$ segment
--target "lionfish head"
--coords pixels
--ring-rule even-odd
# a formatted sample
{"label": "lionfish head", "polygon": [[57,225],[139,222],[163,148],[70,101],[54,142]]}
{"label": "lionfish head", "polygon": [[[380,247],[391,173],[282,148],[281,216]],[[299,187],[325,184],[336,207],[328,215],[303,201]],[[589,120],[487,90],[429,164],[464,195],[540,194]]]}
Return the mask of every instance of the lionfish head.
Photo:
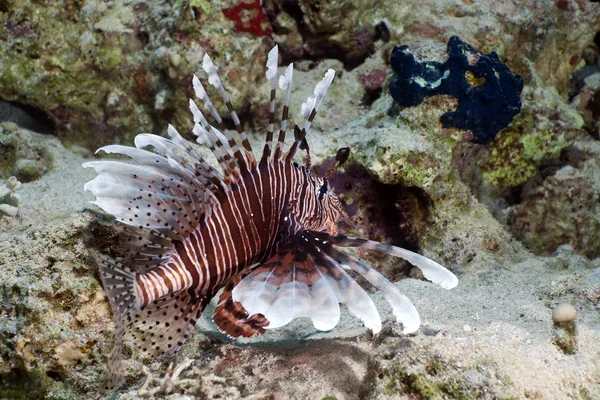
{"label": "lionfish head", "polygon": [[337,153],[334,164],[322,178],[311,174],[314,179],[306,183],[310,186],[310,190],[314,193],[312,201],[314,205],[306,215],[296,215],[296,217],[301,223],[305,229],[316,231],[326,231],[332,234],[337,234],[337,223],[342,213],[342,204],[333,189],[330,182],[330,178],[347,160],[350,152],[349,148],[341,148]]}

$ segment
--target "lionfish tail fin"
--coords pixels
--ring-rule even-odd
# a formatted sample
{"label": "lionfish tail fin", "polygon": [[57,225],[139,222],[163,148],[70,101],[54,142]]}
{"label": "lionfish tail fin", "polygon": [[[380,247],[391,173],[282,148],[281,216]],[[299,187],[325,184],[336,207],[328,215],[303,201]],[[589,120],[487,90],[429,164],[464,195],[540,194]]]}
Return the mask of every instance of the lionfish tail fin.
{"label": "lionfish tail fin", "polygon": [[122,363],[123,343],[123,337],[127,328],[131,323],[133,314],[139,306],[139,302],[135,288],[135,272],[124,266],[119,262],[111,259],[103,255],[96,255],[95,258],[99,267],[100,275],[103,285],[108,297],[114,316],[115,325],[114,344],[108,359],[107,369],[108,381],[107,390],[116,390],[124,384],[124,372]]}
{"label": "lionfish tail fin", "polygon": [[458,285],[458,278],[450,271],[436,262],[428,258],[421,255],[400,247],[392,245],[384,244],[374,241],[344,236],[334,236],[319,232],[314,235],[322,239],[327,241],[332,244],[343,247],[360,247],[385,253],[397,257],[402,258],[419,268],[422,272],[424,277],[434,283],[448,290],[452,289]]}
{"label": "lionfish tail fin", "polygon": [[213,314],[213,320],[220,331],[232,338],[244,337],[247,338],[260,334],[266,333],[265,327],[269,326],[269,321],[261,314],[255,314],[250,316],[244,307],[238,302],[233,300],[232,295],[233,288],[240,282],[243,276],[239,274],[230,279],[225,287],[219,299],[218,305]]}
{"label": "lionfish tail fin", "polygon": [[277,253],[242,279],[232,290],[232,298],[237,301],[251,314],[262,314],[269,322],[267,329],[282,327],[298,317],[307,317],[311,319],[315,328],[322,331],[332,330],[338,323],[340,318],[340,303],[346,305],[352,313],[362,320],[366,326],[376,332],[381,331],[381,320],[373,301],[364,291],[335,261],[321,253],[317,247],[312,245],[304,233],[300,232],[291,237],[286,245],[281,247]]}

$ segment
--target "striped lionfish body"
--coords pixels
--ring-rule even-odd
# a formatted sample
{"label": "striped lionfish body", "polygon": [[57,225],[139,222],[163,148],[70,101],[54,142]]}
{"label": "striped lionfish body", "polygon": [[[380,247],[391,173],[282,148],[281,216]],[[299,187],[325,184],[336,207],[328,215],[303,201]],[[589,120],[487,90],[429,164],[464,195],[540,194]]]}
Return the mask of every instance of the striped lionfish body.
{"label": "striped lionfish body", "polygon": [[[197,142],[210,148],[219,163],[220,171],[207,162],[171,125],[168,129],[169,139],[149,134],[137,135],[134,147],[111,145],[98,150],[128,156],[136,162],[94,161],[83,164],[94,169],[99,175],[84,186],[96,195],[96,204],[125,225],[121,240],[121,256],[117,259],[100,258],[100,273],[116,319],[116,344],[113,357],[120,355],[123,335],[129,332],[138,346],[147,354],[169,356],[177,352],[200,317],[206,305],[223,288],[213,319],[219,329],[232,337],[248,337],[282,326],[299,317],[310,317],[318,330],[331,330],[341,318],[339,304],[344,304],[375,333],[381,329],[380,316],[372,300],[347,272],[355,271],[384,293],[405,332],[415,332],[421,323],[413,304],[377,271],[337,247],[362,247],[404,258],[421,269],[426,278],[448,289],[457,285],[457,279],[452,273],[430,259],[394,246],[337,235],[336,222],[341,214],[341,206],[327,179],[348,158],[348,149],[341,149],[336,156],[336,163],[325,177],[317,177],[310,168],[310,157],[306,135],[336,72],[329,70],[302,107],[303,127],[294,126],[294,140],[288,151],[284,152],[293,69],[292,64],[277,80],[278,46],[269,53],[266,75],[271,85],[270,122],[261,159],[256,159],[237,115],[209,56],[204,56],[203,66],[210,84],[216,88],[228,108],[240,140],[233,138],[196,75],[192,80],[196,95],[214,122],[210,124],[193,99],[190,104]],[[277,81],[285,96],[279,134],[274,145],[274,121]],[[297,165],[292,159],[299,148],[307,152],[306,166]],[[112,379],[120,379],[122,373],[116,365]]]}

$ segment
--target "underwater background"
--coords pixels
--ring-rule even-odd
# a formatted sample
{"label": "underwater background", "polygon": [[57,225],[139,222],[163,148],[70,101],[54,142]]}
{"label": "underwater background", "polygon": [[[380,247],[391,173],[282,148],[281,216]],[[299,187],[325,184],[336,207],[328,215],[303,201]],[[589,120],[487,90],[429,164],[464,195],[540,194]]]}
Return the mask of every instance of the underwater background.
{"label": "underwater background", "polygon": [[308,137],[314,166],[328,169],[338,148],[350,147],[350,160],[330,181],[347,214],[339,224],[340,232],[405,247],[439,262],[459,276],[459,285],[450,292],[422,280],[420,271],[400,259],[359,250],[358,255],[395,283],[414,302],[423,320],[419,332],[404,336],[380,293],[371,293],[384,319],[383,332],[374,336],[344,309],[340,324],[330,332],[318,332],[304,318],[257,338],[233,341],[218,332],[210,319],[210,307],[175,360],[140,360],[133,346],[128,346],[127,387],[113,398],[334,399],[600,399],[600,5],[594,1],[574,0],[501,2],[468,0],[336,0],[53,1],[0,0],[0,391],[0,399],[27,398],[71,399],[104,397],[105,366],[113,339],[113,318],[91,254],[116,247],[115,220],[88,202],[95,198],[82,187],[96,174],[81,167],[101,145],[128,144],[142,131],[165,135],[168,122],[184,133],[192,129],[187,100],[193,95],[191,75],[202,75],[202,56],[208,52],[215,63],[256,150],[261,148],[269,118],[269,86],[264,74],[268,51],[277,43],[280,50],[280,70],[293,61],[295,68],[291,120],[301,120],[299,107],[329,67],[337,72]]}

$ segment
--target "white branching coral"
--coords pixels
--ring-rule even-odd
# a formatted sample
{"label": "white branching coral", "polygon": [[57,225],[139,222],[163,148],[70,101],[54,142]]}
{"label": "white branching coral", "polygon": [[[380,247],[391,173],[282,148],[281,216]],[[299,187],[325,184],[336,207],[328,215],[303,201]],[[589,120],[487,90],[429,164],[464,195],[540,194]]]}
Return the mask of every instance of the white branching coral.
{"label": "white branching coral", "polygon": [[21,187],[21,182],[18,181],[16,177],[12,176],[8,180],[4,185],[0,186],[0,218],[4,215],[12,217],[16,216],[18,212],[18,197],[13,193]]}
{"label": "white branching coral", "polygon": [[[174,368],[172,363],[163,377],[155,376],[148,367],[144,366],[142,368],[146,378],[144,382],[139,388],[126,392],[120,396],[120,400],[129,400],[143,398],[147,397],[154,398],[158,397],[168,399],[190,399],[198,397],[216,399],[220,398],[227,399],[240,399],[244,398],[236,387],[231,385],[226,378],[204,373],[194,364],[198,361],[187,358]],[[264,392],[257,398],[264,398]]]}

